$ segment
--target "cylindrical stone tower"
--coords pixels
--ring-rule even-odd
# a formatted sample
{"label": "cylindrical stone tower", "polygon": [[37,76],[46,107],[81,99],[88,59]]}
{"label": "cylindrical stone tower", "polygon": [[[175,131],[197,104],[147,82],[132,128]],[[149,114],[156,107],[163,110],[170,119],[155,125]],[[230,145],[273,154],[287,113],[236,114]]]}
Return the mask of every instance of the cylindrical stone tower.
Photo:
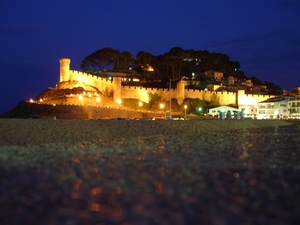
{"label": "cylindrical stone tower", "polygon": [[119,100],[120,102],[122,96],[121,95],[121,77],[113,77],[113,100],[115,103],[119,103]]}
{"label": "cylindrical stone tower", "polygon": [[245,104],[243,101],[243,97],[245,94],[245,90],[238,90],[236,94],[236,103],[237,105],[241,105]]}
{"label": "cylindrical stone tower", "polygon": [[68,58],[63,58],[59,60],[60,64],[60,82],[65,81],[71,80],[70,79],[70,64],[71,60]]}
{"label": "cylindrical stone tower", "polygon": [[180,106],[182,104],[185,97],[185,82],[182,80],[180,80],[177,84],[177,102]]}

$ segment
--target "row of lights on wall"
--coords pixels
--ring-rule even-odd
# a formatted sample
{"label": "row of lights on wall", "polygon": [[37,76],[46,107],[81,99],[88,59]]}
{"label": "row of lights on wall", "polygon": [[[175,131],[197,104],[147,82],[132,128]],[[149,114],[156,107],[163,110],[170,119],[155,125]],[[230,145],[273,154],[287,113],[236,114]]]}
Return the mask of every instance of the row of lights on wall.
{"label": "row of lights on wall", "polygon": [[[166,110],[165,103],[161,103],[160,106],[161,109],[164,109],[164,112],[166,118]],[[185,105],[184,106],[184,119],[186,119],[186,115],[187,107],[189,106]],[[97,105],[101,102],[101,98],[100,97],[96,97],[97,106],[96,104],[97,108],[99,106]],[[79,101],[82,101],[83,100],[83,96],[81,95],[79,95],[78,98]],[[121,107],[122,101],[122,100],[120,98],[117,102]],[[143,105],[143,101],[142,103],[141,100],[138,104],[141,108]],[[30,99],[30,102],[32,103],[36,102],[32,99]],[[43,99],[40,99],[39,102],[42,103],[43,101]],[[202,109],[203,108],[199,107],[199,111],[202,111]]]}

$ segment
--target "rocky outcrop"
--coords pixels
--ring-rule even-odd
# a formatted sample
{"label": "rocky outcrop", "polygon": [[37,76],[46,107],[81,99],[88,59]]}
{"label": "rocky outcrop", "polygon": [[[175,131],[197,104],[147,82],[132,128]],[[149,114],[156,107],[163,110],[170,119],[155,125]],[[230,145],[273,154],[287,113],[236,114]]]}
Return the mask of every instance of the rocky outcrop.
{"label": "rocky outcrop", "polygon": [[104,106],[100,107],[90,106],[66,105],[58,105],[44,104],[30,103],[25,101],[21,101],[15,108],[7,112],[0,115],[0,118],[30,118],[53,119],[54,117],[57,119],[96,119],[119,118],[141,118],[145,117],[149,118],[154,117],[163,117],[163,113],[155,112],[150,112],[131,110],[125,108]]}

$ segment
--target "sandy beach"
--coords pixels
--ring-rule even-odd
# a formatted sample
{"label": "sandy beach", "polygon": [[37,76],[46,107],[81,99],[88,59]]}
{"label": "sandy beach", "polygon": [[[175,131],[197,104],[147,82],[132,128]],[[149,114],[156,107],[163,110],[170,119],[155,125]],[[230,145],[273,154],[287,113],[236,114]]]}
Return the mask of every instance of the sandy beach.
{"label": "sandy beach", "polygon": [[207,132],[216,131],[223,132],[227,130],[268,127],[283,126],[290,125],[290,123],[280,120],[229,120],[200,120],[178,121],[133,120],[60,120],[20,119],[0,119],[0,145],[33,145],[47,143],[74,143],[88,141],[95,141],[119,138],[133,138],[145,136],[172,135],[188,134],[195,135]]}
{"label": "sandy beach", "polygon": [[293,224],[300,224],[300,138],[298,126],[285,121],[229,120],[194,120],[182,121],[148,120],[57,120],[23,119],[0,119],[0,224],[35,224],[42,225],[131,224],[204,224],[208,225]]}

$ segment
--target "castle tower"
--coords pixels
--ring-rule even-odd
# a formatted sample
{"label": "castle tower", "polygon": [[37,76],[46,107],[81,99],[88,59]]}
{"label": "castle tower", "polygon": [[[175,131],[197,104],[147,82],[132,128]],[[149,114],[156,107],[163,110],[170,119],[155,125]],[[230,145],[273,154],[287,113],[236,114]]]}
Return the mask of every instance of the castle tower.
{"label": "castle tower", "polygon": [[116,104],[117,103],[121,100],[122,95],[121,97],[121,79],[123,78],[119,77],[113,77],[113,100]]}
{"label": "castle tower", "polygon": [[236,105],[246,105],[245,98],[245,90],[238,90],[236,96]]}
{"label": "castle tower", "polygon": [[70,64],[71,60],[68,58],[63,58],[59,60],[60,64],[60,82],[65,81],[71,80],[70,79]]}
{"label": "castle tower", "polygon": [[182,80],[180,80],[177,84],[177,102],[180,106],[182,104],[185,97],[185,82]]}

